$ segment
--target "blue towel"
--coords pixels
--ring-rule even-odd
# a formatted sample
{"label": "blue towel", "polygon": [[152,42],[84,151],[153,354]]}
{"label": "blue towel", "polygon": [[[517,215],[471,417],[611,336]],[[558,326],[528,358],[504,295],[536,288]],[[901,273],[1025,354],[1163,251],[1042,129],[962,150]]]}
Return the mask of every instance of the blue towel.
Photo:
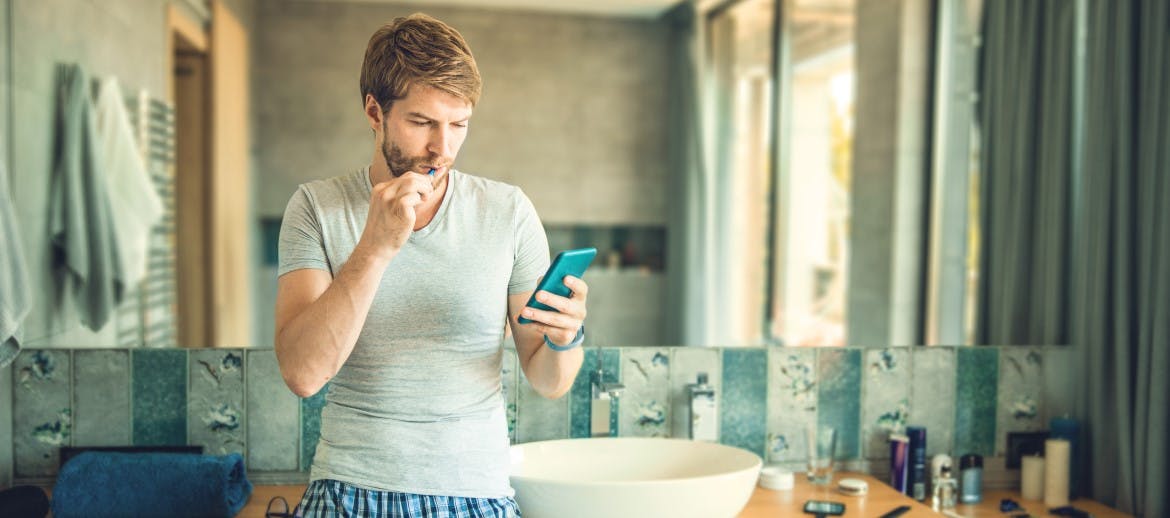
{"label": "blue towel", "polygon": [[88,517],[234,517],[246,503],[252,491],[252,484],[246,478],[243,458],[235,453],[223,456],[167,453],[127,453],[90,451],[82,453],[71,459],[62,467],[52,492],[52,511],[55,518]]}

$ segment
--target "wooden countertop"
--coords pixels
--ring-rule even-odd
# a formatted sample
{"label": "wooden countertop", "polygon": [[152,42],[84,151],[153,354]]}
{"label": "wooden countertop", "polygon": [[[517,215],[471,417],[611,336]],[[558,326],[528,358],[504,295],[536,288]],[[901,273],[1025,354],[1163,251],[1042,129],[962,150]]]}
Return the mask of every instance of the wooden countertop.
{"label": "wooden countertop", "polygon": [[[844,503],[847,509],[842,518],[876,518],[901,505],[910,505],[912,510],[900,516],[904,518],[935,517],[941,516],[928,506],[899,493],[886,484],[871,476],[853,473],[837,473],[833,483],[822,487],[810,485],[801,474],[797,474],[795,489],[787,491],[775,491],[757,487],[738,518],[773,518],[777,516],[812,517],[801,512],[804,502],[811,499],[824,500]],[[982,503],[975,505],[958,505],[951,516],[966,518],[990,517],[1003,518],[1020,512],[1004,514],[999,511],[1000,500],[1012,498],[1034,516],[1048,516],[1042,502],[1022,500],[1016,491],[993,490],[985,492]],[[291,510],[299,502],[306,485],[258,485],[237,518],[263,518],[270,498],[282,495],[288,502]],[[1131,516],[1093,501],[1081,499],[1071,503],[1074,507],[1092,513],[1095,518],[1118,518]],[[847,477],[865,480],[869,487],[867,496],[862,497],[845,496],[835,491],[836,481]]]}

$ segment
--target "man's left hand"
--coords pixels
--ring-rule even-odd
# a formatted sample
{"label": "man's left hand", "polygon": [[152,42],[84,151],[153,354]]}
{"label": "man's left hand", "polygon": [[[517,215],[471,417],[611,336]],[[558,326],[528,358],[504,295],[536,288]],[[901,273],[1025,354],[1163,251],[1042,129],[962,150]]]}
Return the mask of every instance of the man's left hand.
{"label": "man's left hand", "polygon": [[553,343],[559,345],[565,345],[570,343],[574,340],[586,317],[586,302],[588,290],[588,285],[581,279],[571,276],[565,276],[563,284],[571,290],[571,296],[567,298],[556,295],[546,291],[537,291],[536,300],[556,310],[552,311],[539,310],[531,307],[524,307],[522,316],[534,321],[533,325]]}

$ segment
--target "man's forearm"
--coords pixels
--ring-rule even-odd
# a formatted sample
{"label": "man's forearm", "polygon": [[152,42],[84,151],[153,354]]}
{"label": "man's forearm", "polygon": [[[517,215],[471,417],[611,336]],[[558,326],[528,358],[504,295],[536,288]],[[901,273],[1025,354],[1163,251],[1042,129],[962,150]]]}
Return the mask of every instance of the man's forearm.
{"label": "man's forearm", "polygon": [[555,351],[543,345],[543,336],[535,339],[541,343],[532,345],[535,351],[529,359],[525,375],[532,386],[538,393],[547,398],[554,399],[561,397],[570,390],[583,362],[583,348],[577,347],[568,351]]}
{"label": "man's forearm", "polygon": [[275,350],[285,382],[298,396],[307,397],[319,391],[338,371],[351,353],[362,328],[383,275],[390,260],[366,253],[359,246],[342,267],[328,288],[313,302],[288,322],[276,337]]}

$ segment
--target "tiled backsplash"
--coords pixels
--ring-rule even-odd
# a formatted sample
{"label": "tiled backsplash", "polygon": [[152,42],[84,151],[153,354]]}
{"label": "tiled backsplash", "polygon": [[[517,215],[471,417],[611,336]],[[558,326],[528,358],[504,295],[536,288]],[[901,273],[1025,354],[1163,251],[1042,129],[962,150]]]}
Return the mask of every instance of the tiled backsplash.
{"label": "tiled backsplash", "polygon": [[[686,436],[686,386],[704,371],[717,391],[721,442],[756,452],[770,462],[799,464],[805,449],[804,428],[814,423],[839,429],[838,457],[881,474],[886,464],[888,431],[912,424],[928,427],[928,454],[974,452],[990,457],[1003,456],[1006,431],[1044,430],[1049,415],[1043,400],[1063,397],[1045,388],[1045,375],[1066,370],[1044,365],[1070,356],[1053,347],[737,348],[624,347],[587,349],[584,368],[566,398],[544,400],[525,382],[512,349],[504,349],[503,383],[513,443],[589,435],[590,379],[600,353],[608,381],[621,381],[626,388],[611,409],[611,427],[621,436]],[[324,393],[300,400],[284,387],[272,349],[157,349],[101,350],[37,349],[24,351],[12,366],[14,475],[17,481],[42,482],[56,475],[59,446],[145,445],[202,444],[208,454],[239,452],[245,456],[250,477],[262,483],[304,482],[315,448]]]}

